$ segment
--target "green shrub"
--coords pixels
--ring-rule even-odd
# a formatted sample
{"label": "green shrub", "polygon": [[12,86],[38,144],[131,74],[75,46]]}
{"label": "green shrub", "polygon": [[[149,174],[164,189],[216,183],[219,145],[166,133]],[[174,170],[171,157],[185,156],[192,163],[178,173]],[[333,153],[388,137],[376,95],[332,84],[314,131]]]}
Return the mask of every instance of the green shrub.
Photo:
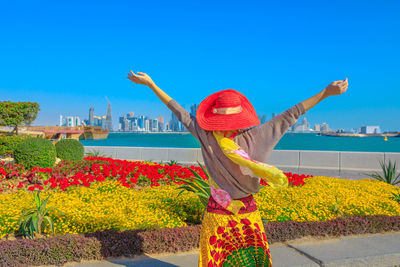
{"label": "green shrub", "polygon": [[53,167],[56,160],[56,150],[54,145],[49,140],[42,138],[36,137],[38,138],[30,138],[25,140],[18,144],[14,152],[14,156],[16,163],[23,164],[28,170],[34,166],[42,167],[44,168],[49,167]]}
{"label": "green shrub", "polygon": [[57,157],[63,160],[79,161],[83,160],[84,154],[84,148],[82,144],[78,141],[74,139],[62,139],[55,144]]}
{"label": "green shrub", "polygon": [[23,135],[21,136],[0,136],[0,155],[10,154],[13,155],[14,151],[18,144],[25,140],[34,137]]}

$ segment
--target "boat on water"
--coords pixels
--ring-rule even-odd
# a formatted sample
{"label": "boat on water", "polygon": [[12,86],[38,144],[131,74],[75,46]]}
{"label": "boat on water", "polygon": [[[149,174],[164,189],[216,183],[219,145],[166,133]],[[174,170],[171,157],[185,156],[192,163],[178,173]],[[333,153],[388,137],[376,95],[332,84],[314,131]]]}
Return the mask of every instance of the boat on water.
{"label": "boat on water", "polygon": [[400,132],[382,133],[367,134],[355,133],[351,133],[333,132],[321,132],[322,137],[323,136],[342,137],[387,137],[400,137]]}
{"label": "boat on water", "polygon": [[[109,132],[109,130],[105,130],[100,126],[89,126],[82,125],[73,127],[63,126],[20,126],[18,129],[18,135],[27,135],[35,137],[42,137],[50,140],[54,143],[62,139],[74,139],[79,141],[81,139],[87,140],[100,139],[107,139]],[[11,132],[11,130],[1,129],[3,131],[0,131],[2,135],[6,135]]]}
{"label": "boat on water", "polygon": [[109,130],[108,129],[106,130],[101,127],[103,126],[83,126],[84,133],[80,136],[80,139],[89,140],[101,139],[105,139],[107,138],[109,134]]}

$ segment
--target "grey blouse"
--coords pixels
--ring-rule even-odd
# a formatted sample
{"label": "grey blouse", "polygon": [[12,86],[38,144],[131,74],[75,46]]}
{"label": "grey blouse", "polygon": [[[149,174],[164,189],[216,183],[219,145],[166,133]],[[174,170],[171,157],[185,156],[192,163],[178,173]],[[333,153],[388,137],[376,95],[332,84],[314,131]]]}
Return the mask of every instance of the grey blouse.
{"label": "grey blouse", "polygon": [[[193,116],[174,100],[170,100],[167,106],[177,117],[180,122],[186,127],[191,134],[193,134],[200,143],[204,163],[210,175],[217,184],[223,189],[228,192],[233,199],[242,198],[259,191],[260,178],[253,175],[250,170],[234,163],[224,155],[211,131],[207,131],[201,128]],[[269,159],[272,150],[290,126],[296,123],[297,119],[306,112],[302,103],[298,104],[276,116],[267,122],[258,126],[245,130],[234,137],[234,141],[255,160],[266,163]]]}

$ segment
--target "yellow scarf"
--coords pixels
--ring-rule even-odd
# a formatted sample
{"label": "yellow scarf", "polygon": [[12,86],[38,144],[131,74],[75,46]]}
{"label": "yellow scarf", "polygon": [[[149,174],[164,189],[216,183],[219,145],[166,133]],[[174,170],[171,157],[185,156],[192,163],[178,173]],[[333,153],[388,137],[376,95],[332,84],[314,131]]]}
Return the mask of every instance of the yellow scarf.
{"label": "yellow scarf", "polygon": [[[288,179],[282,171],[274,166],[270,165],[251,159],[247,153],[231,139],[225,137],[221,132],[213,131],[213,134],[225,156],[226,156],[235,163],[248,168],[252,171],[254,175],[266,180],[271,187],[277,189],[288,187]],[[238,200],[232,200],[227,192],[223,190],[211,179],[210,183],[212,196],[217,202],[222,204],[225,203],[225,208],[230,211],[236,214],[244,204]]]}

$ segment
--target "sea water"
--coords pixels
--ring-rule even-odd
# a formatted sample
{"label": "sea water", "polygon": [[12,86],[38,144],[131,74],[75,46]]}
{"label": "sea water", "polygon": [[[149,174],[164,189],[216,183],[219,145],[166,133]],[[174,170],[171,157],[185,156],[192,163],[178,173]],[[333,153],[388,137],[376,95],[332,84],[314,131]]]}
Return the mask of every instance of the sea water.
{"label": "sea water", "polygon": [[[334,151],[352,151],[375,152],[400,152],[400,137],[388,137],[388,141],[384,141],[384,137],[339,137],[319,136],[314,133],[286,133],[279,142],[274,149],[279,150],[311,150]],[[187,148],[199,148],[200,144],[191,134],[165,133],[110,133],[107,139],[97,140],[79,140],[86,146],[118,146],[141,147],[164,147]]]}

